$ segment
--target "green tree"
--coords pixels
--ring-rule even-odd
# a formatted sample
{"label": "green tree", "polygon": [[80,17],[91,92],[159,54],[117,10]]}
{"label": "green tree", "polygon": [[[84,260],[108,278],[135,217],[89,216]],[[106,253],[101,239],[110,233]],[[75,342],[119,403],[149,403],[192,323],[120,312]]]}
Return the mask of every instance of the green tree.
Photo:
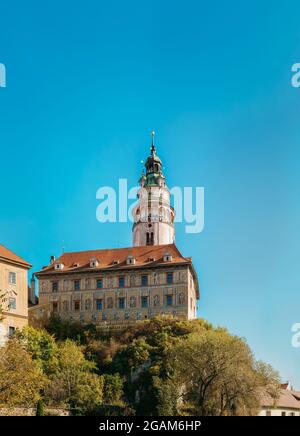
{"label": "green tree", "polygon": [[113,405],[114,404],[119,404],[122,402],[123,390],[123,386],[124,382],[122,377],[117,373],[118,374],[105,374],[104,377],[104,403],[107,404]]}
{"label": "green tree", "polygon": [[173,416],[177,415],[177,406],[179,395],[179,387],[177,383],[171,380],[164,380],[156,376],[157,377],[153,377],[153,387],[154,403],[155,407],[154,411],[154,415],[159,416]]}
{"label": "green tree", "polygon": [[58,340],[72,339],[77,342],[81,344],[85,343],[85,327],[78,322],[69,322],[71,321],[61,319],[58,315],[52,314],[46,326],[46,330]]}
{"label": "green tree", "polygon": [[177,381],[184,389],[182,393],[183,405],[190,406],[190,412],[199,416],[212,415],[256,415],[259,407],[259,391],[267,385],[278,386],[279,376],[269,368],[268,377],[265,371],[266,367],[257,365],[247,344],[240,338],[230,335],[224,330],[206,331],[199,335],[192,334],[186,341],[179,343],[172,352],[170,359],[174,369],[173,379]]}
{"label": "green tree", "polygon": [[45,415],[44,406],[44,402],[40,399],[37,404],[36,415],[37,416],[43,416]]}
{"label": "green tree", "polygon": [[57,364],[57,354],[58,352],[57,345],[53,336],[52,336],[46,331],[42,329],[36,329],[32,327],[26,327],[19,331],[19,329],[16,333],[16,337],[25,348],[30,352],[32,357],[38,364],[45,374],[49,374],[54,371]]}
{"label": "green tree", "polygon": [[84,350],[86,356],[88,360],[94,361],[97,365],[99,372],[110,372],[112,368],[112,363],[115,356],[117,352],[121,350],[125,346],[123,346],[113,338],[109,340],[98,340],[93,338],[89,338]]}
{"label": "green tree", "polygon": [[8,341],[4,347],[0,348],[0,405],[7,407],[22,406],[29,407],[35,405],[40,398],[41,389],[45,386],[46,379],[37,365],[32,359],[30,354],[23,348],[17,340],[12,339]]}
{"label": "green tree", "polygon": [[47,400],[55,404],[68,405],[76,410],[77,409],[83,413],[96,407],[102,403],[103,393],[103,377],[93,373],[96,367],[94,362],[89,361],[85,358],[82,347],[78,345],[73,341],[69,339],[58,345],[58,361],[55,371],[50,377],[50,382],[45,393]]}
{"label": "green tree", "polygon": [[198,334],[199,332],[212,330],[212,326],[205,321],[201,320],[191,321],[181,321],[168,318],[155,318],[130,327],[125,332],[120,340],[129,342],[118,351],[113,360],[112,369],[124,375],[126,379],[124,386],[124,391],[127,401],[133,405],[138,415],[152,415],[167,414],[171,411],[175,414],[177,404],[177,400],[172,400],[178,395],[178,388],[171,378],[174,371],[170,363],[169,356],[173,348],[180,342],[186,340],[193,332]]}

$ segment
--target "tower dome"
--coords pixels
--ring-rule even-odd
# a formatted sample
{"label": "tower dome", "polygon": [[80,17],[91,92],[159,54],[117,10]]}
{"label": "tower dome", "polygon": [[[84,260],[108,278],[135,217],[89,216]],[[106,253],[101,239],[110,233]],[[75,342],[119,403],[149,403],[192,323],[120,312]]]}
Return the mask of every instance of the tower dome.
{"label": "tower dome", "polygon": [[162,163],[161,159],[157,156],[154,141],[154,136],[156,132],[152,131],[152,138],[151,153],[148,157],[145,164],[146,171],[145,178],[143,186],[160,186],[165,185],[165,178],[163,174],[162,167]]}

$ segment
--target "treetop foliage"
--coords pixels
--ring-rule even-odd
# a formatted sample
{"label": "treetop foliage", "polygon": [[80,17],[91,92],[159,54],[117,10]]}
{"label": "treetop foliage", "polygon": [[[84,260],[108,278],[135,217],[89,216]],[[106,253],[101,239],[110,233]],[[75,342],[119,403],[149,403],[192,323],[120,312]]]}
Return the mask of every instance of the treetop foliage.
{"label": "treetop foliage", "polygon": [[[204,320],[184,321],[167,318],[156,318],[129,326],[121,331],[98,331],[94,325],[84,326],[78,323],[71,323],[53,316],[44,330],[28,327],[16,333],[15,337],[1,350],[0,359],[0,405],[10,398],[13,405],[42,401],[46,405],[68,407],[74,414],[91,414],[124,415],[128,414],[151,415],[256,415],[259,408],[259,392],[266,389],[276,401],[279,385],[279,376],[269,365],[256,361],[246,341],[236,336],[230,335],[226,329],[214,327]],[[6,383],[1,390],[1,381],[9,371],[13,372],[14,388]],[[15,372],[16,357],[21,360]],[[25,385],[21,383],[26,369]]]}

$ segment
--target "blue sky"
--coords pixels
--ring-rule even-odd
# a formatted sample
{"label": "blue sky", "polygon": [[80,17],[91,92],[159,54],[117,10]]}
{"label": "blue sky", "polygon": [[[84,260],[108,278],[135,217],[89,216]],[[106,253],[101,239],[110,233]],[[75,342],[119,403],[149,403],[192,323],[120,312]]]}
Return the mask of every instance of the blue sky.
{"label": "blue sky", "polygon": [[158,153],[163,160],[168,184],[172,186],[205,186],[205,231],[196,235],[185,234],[183,225],[177,225],[177,244],[184,255],[192,257],[199,276],[202,296],[199,305],[199,315],[218,325],[227,326],[231,332],[245,337],[258,357],[272,364],[300,390],[299,350],[291,347],[291,325],[300,321],[300,283],[299,274],[300,244],[300,175],[299,129],[300,90],[291,87],[291,65],[300,61],[300,4],[296,1],[217,1],[212,4],[198,1],[151,1],[71,2],[54,0],[47,3],[2,1],[0,20],[0,60],[7,68],[7,88],[0,88],[0,149],[1,163],[0,242],[30,260],[35,271],[48,262],[50,254],[60,255],[62,244],[70,251],[131,245],[131,224],[101,224],[96,221],[96,190],[102,186],[117,186],[118,178],[128,178],[129,185],[134,186],[141,171],[140,161],[148,155],[151,130],[155,128]]}

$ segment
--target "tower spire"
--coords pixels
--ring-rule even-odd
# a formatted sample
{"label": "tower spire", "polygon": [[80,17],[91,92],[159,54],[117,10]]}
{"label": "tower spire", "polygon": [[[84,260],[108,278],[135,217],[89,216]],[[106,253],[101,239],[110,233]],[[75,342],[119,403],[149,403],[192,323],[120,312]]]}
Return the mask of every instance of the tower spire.
{"label": "tower spire", "polygon": [[152,157],[156,152],[155,144],[154,142],[155,132],[154,130],[151,132],[152,138],[151,153]]}

